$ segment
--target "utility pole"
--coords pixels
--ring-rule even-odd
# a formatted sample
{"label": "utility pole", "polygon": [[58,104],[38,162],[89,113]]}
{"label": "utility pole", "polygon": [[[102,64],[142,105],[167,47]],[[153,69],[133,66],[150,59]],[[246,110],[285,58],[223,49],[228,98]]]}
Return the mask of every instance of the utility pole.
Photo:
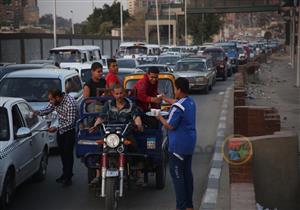
{"label": "utility pole", "polygon": [[187,30],[187,0],[185,0],[185,45],[187,46],[188,45]]}
{"label": "utility pole", "polygon": [[[204,13],[202,13],[201,16],[201,23],[202,27],[201,34],[201,44],[205,43],[204,42],[204,32],[203,28],[204,22]],[[204,0],[202,0],[201,4],[202,10],[204,7]]]}
{"label": "utility pole", "polygon": [[159,24],[159,20],[158,5],[158,0],[155,1],[156,5],[156,15],[157,29],[157,40],[159,46],[160,44],[160,37]]}
{"label": "utility pole", "polygon": [[54,47],[56,47],[57,43],[56,28],[56,0],[54,0],[53,9],[53,33]]}
{"label": "utility pole", "polygon": [[294,8],[292,8],[291,17],[292,22],[291,37],[291,60],[292,68],[295,69],[295,64],[296,66],[295,59],[295,32],[296,34],[295,27],[295,12]]}
{"label": "utility pole", "polygon": [[300,77],[299,79],[300,75],[300,4],[299,2],[298,11],[298,29],[297,44],[297,72],[296,77],[297,75],[296,82],[296,87],[299,87],[300,85]]}
{"label": "utility pole", "polygon": [[169,37],[168,41],[169,47],[171,44],[171,22],[170,18],[171,14],[170,15],[171,11],[171,10],[170,6],[171,2],[169,2],[169,9],[168,13],[170,14],[168,14],[169,16],[168,29],[168,33]]}
{"label": "utility pole", "polygon": [[73,10],[70,10],[71,14],[72,14],[71,19],[72,31],[72,35],[74,35],[74,25],[73,14]]}
{"label": "utility pole", "polygon": [[122,0],[120,0],[120,31],[121,39],[121,43],[124,41],[123,36],[123,11]]}

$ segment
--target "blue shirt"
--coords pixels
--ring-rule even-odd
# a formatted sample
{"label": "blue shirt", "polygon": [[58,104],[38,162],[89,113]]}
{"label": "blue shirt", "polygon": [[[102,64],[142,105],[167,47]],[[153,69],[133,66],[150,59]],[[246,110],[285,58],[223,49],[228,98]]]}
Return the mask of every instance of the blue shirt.
{"label": "blue shirt", "polygon": [[179,100],[173,104],[169,112],[169,116],[167,121],[169,125],[173,126],[173,130],[168,130],[169,144],[169,152],[174,153],[181,155],[189,155],[193,154],[196,142],[196,130],[195,126],[196,116],[196,106],[194,100],[189,96]]}

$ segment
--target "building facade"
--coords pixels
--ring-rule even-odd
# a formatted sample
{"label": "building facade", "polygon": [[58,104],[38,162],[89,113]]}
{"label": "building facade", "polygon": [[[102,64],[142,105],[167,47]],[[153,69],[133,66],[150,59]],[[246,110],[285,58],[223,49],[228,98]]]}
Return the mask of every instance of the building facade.
{"label": "building facade", "polygon": [[4,0],[0,1],[0,24],[3,25],[12,25],[16,27],[19,27],[20,25],[29,24],[37,24],[39,20],[39,10],[37,4],[37,0]]}

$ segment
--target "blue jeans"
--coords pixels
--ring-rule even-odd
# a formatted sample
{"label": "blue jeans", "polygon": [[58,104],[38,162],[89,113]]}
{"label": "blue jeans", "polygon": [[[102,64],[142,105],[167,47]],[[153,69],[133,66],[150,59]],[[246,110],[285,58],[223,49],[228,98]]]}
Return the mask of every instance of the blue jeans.
{"label": "blue jeans", "polygon": [[169,160],[170,172],[173,182],[175,190],[176,198],[176,208],[179,210],[184,210],[187,208],[193,208],[193,203],[192,199],[193,195],[193,176],[191,167],[192,161],[192,155],[179,155],[184,159],[182,160],[181,160],[173,154],[169,152]]}

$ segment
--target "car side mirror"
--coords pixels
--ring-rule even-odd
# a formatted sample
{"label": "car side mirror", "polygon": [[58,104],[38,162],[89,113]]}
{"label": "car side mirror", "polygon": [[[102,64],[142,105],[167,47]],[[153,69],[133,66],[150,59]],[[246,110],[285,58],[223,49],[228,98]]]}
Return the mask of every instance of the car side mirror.
{"label": "car side mirror", "polygon": [[26,127],[22,127],[18,129],[16,134],[16,138],[23,138],[30,137],[32,134],[30,129]]}

